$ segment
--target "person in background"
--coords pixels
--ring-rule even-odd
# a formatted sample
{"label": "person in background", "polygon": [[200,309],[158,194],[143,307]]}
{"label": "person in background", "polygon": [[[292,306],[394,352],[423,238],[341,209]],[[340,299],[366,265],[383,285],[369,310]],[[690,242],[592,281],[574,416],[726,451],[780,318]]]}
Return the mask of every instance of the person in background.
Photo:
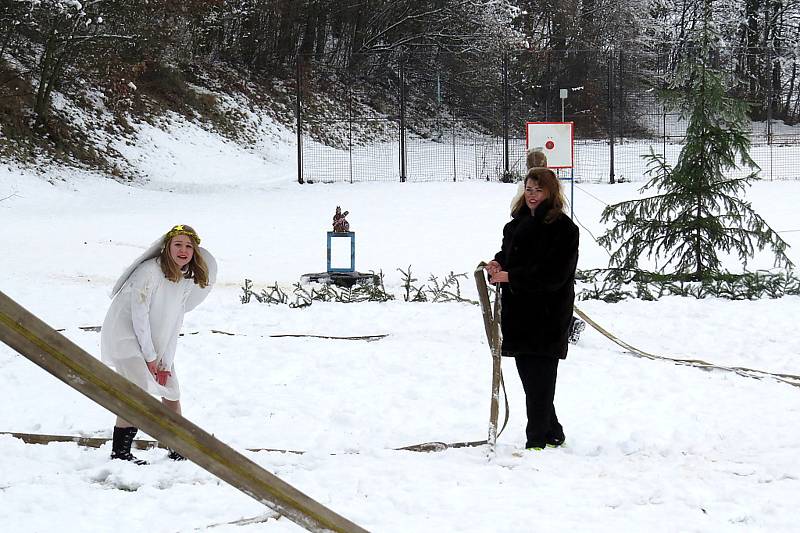
{"label": "person in background", "polygon": [[526,449],[541,449],[547,446],[560,446],[565,440],[564,430],[558,419],[554,405],[558,363],[567,356],[568,339],[574,301],[574,283],[578,257],[579,230],[564,211],[565,201],[560,183],[554,172],[547,168],[534,167],[527,173],[522,196],[512,208],[512,220],[505,225],[501,249],[485,267],[491,282],[501,284],[501,302],[502,356],[514,357],[526,397],[527,424],[526,429]]}
{"label": "person in background", "polygon": [[[181,414],[180,389],[174,361],[178,338],[185,314],[201,303],[209,293],[216,279],[216,263],[209,251],[199,247],[201,239],[190,225],[178,225],[173,227],[127,268],[115,285],[110,295],[113,299],[101,329],[101,359],[118,373],[149,393],[160,396],[164,405],[177,414]],[[146,464],[131,454],[131,447],[138,428],[118,416],[113,432],[111,458]],[[180,454],[170,449],[168,457],[174,460],[184,459]]]}

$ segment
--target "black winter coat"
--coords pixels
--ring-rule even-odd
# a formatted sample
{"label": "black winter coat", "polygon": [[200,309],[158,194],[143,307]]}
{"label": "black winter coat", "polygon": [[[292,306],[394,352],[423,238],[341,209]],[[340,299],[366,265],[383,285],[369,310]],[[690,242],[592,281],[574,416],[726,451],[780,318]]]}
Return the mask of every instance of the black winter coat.
{"label": "black winter coat", "polygon": [[544,223],[544,217],[550,207],[549,201],[538,206],[533,215],[527,209],[504,226],[502,249],[494,258],[508,272],[509,282],[502,284],[501,303],[502,353],[507,356],[529,356],[566,358],[569,328],[573,313],[574,297],[574,282],[578,256],[579,230],[567,215],[562,213],[550,223]]}

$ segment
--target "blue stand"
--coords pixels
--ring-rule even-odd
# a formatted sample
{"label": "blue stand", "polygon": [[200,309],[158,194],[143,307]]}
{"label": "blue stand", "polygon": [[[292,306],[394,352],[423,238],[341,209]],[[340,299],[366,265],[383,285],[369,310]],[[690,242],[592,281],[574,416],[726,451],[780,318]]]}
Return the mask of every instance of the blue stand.
{"label": "blue stand", "polygon": [[[345,272],[355,272],[355,232],[327,232],[327,273],[336,272],[342,273]],[[350,238],[350,264],[349,268],[333,268],[331,265],[331,254],[332,256],[331,247],[333,238]]]}
{"label": "blue stand", "polygon": [[[327,232],[327,271],[322,273],[314,273],[304,274],[301,278],[301,282],[306,283],[317,282],[326,284],[331,283],[344,287],[351,287],[357,284],[361,285],[370,284],[374,286],[379,283],[379,276],[373,273],[363,273],[355,271],[355,232]],[[335,268],[331,266],[332,254],[332,238],[350,238],[350,264],[349,268]]]}

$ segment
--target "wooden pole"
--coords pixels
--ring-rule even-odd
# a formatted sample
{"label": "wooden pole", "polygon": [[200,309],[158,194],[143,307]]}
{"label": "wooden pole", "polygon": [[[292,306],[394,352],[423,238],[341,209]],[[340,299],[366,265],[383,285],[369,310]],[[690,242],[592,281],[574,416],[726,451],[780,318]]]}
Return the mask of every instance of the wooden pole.
{"label": "wooden pole", "polygon": [[502,372],[500,346],[499,321],[499,287],[495,293],[495,299],[493,308],[492,337],[491,353],[493,366],[492,373],[490,414],[490,420],[488,440],[491,453],[494,453],[498,434],[499,402],[500,386],[502,378]]}
{"label": "wooden pole", "polygon": [[488,287],[486,282],[484,269],[487,263],[481,261],[474,271],[474,276],[478,293],[485,328],[485,332],[490,348],[493,344],[493,338],[492,313],[489,301]]}
{"label": "wooden pole", "polygon": [[495,299],[494,312],[491,307],[484,269],[486,263],[482,262],[475,269],[474,274],[482,312],[487,340],[491,349],[492,361],[492,375],[489,428],[487,442],[489,446],[489,455],[494,455],[498,431],[497,429],[499,414],[499,393],[502,376],[501,358],[498,326],[499,306],[498,298]]}
{"label": "wooden pole", "polygon": [[120,376],[36,317],[0,291],[0,340],[56,377],[108,410],[128,421],[239,490],[310,531],[365,532],[362,528],[330,510],[259,466],[186,419],[164,408],[161,403],[137,386]]}

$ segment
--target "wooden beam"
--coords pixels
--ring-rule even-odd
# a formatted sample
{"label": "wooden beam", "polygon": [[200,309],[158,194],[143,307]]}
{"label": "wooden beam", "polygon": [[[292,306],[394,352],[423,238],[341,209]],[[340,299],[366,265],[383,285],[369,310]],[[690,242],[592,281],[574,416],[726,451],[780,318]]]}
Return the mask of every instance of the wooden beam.
{"label": "wooden beam", "polygon": [[[22,440],[25,444],[46,445],[52,443],[74,443],[79,446],[98,448],[111,441],[111,438],[101,437],[85,437],[73,435],[32,434],[27,433],[0,431],[0,436],[4,435]],[[454,442],[449,443],[433,441],[391,449],[397,451],[430,452],[437,452],[451,449],[480,446],[486,444],[487,440],[477,441]],[[157,447],[166,448],[164,444],[154,440],[137,439],[133,441],[131,448],[145,450]],[[248,451],[257,452],[272,452],[296,454],[301,455],[307,452],[299,450],[268,448],[247,448]],[[358,450],[340,453],[344,455],[359,454]],[[334,452],[327,455],[340,455]]]}
{"label": "wooden beam", "polygon": [[68,385],[115,414],[121,417],[246,494],[310,531],[365,532],[362,528],[310,498],[181,416],[166,409],[161,403],[137,386],[125,379],[50,327],[0,291],[0,340]]}
{"label": "wooden beam", "polygon": [[[8,432],[2,431],[0,435],[5,435],[22,440],[25,444],[33,444],[46,445],[51,443],[70,442],[85,447],[99,448],[112,440],[111,438],[97,437],[85,437],[69,435],[59,435],[37,434],[14,432]],[[142,450],[151,449],[157,447],[165,448],[166,447],[153,440],[143,440],[137,439],[132,442],[132,448]]]}
{"label": "wooden beam", "polygon": [[489,456],[494,457],[498,433],[499,403],[499,394],[502,381],[502,372],[500,347],[499,316],[499,294],[496,292],[494,307],[491,307],[485,271],[486,263],[481,262],[474,271],[474,275],[484,322],[486,337],[492,354],[492,373],[489,428],[487,442],[489,446]]}

